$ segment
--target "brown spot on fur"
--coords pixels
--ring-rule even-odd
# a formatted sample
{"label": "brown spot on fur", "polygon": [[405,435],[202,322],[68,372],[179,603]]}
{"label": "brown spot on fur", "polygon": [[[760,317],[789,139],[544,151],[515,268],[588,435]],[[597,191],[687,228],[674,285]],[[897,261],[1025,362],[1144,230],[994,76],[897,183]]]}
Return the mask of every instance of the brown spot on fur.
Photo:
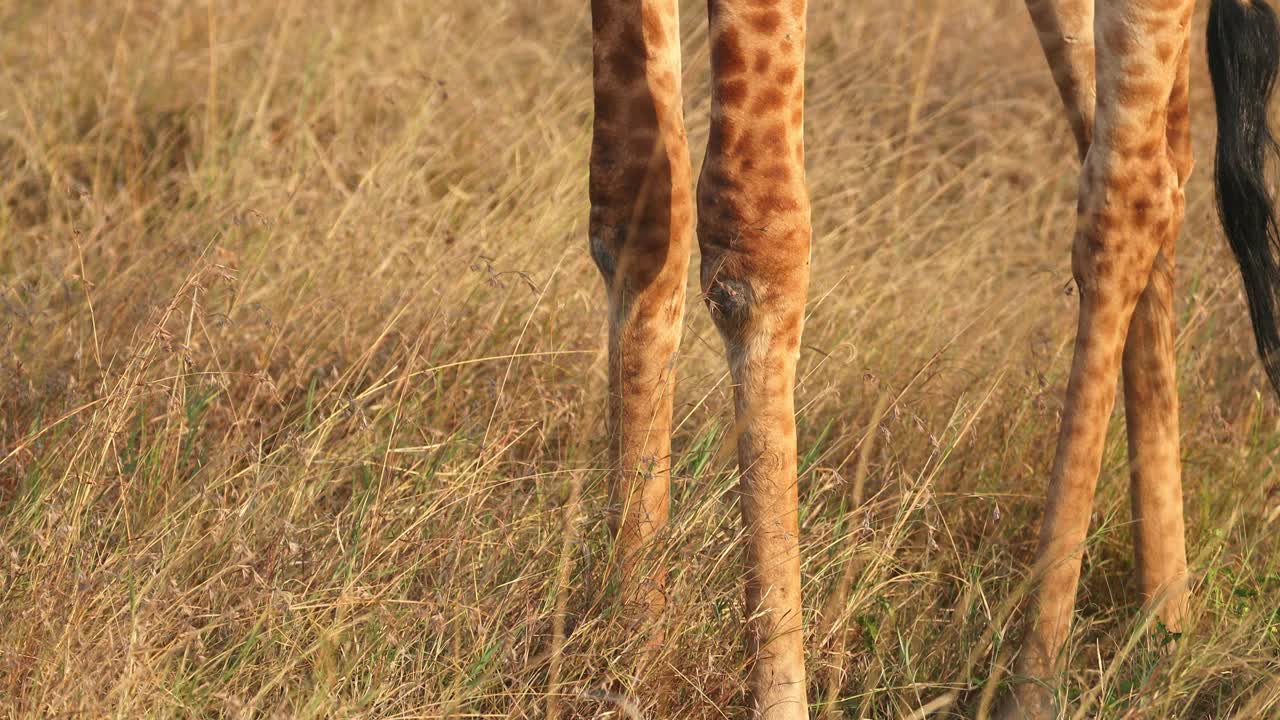
{"label": "brown spot on fur", "polygon": [[705,173],[706,180],[709,181],[709,189],[716,193],[720,193],[726,190],[737,190],[737,183],[720,168],[716,166],[707,166]]}
{"label": "brown spot on fur", "polygon": [[786,100],[784,94],[776,88],[768,88],[758,96],[752,105],[752,113],[761,114],[773,112],[781,108]]}
{"label": "brown spot on fur", "polygon": [[748,88],[748,84],[746,80],[742,79],[726,80],[718,85],[717,90],[719,99],[728,107],[737,107],[743,104],[747,98]]}
{"label": "brown spot on fur", "polygon": [[[1155,103],[1165,99],[1165,94],[1169,89],[1156,79],[1135,79],[1131,82],[1124,85],[1121,91],[1125,100],[1131,103],[1145,105]],[[1164,109],[1152,111],[1157,114]]]}
{"label": "brown spot on fur", "polygon": [[770,193],[760,198],[758,204],[759,211],[766,217],[775,214],[781,214],[793,212],[799,209],[799,204],[795,199],[774,193]]}
{"label": "brown spot on fur", "polygon": [[766,34],[770,34],[777,30],[781,23],[782,19],[780,13],[771,10],[753,14],[749,19],[751,26],[760,33]]}
{"label": "brown spot on fur", "polygon": [[769,68],[771,61],[771,54],[767,51],[761,51],[757,53],[755,63],[753,69],[756,74],[764,74]]}
{"label": "brown spot on fur", "polygon": [[719,77],[726,77],[742,73],[746,70],[746,61],[737,32],[733,27],[726,27],[713,42],[711,57],[713,70]]}
{"label": "brown spot on fur", "polygon": [[1133,226],[1137,229],[1141,229],[1151,221],[1150,213],[1154,205],[1153,200],[1148,196],[1141,196],[1132,203],[1132,220]]}
{"label": "brown spot on fur", "polygon": [[620,84],[627,85],[637,82],[640,78],[642,71],[642,65],[640,60],[636,55],[620,50],[615,50],[607,55],[606,60],[607,65]]}
{"label": "brown spot on fur", "polygon": [[763,135],[761,141],[761,145],[764,151],[778,155],[780,155],[786,152],[786,127],[782,125],[773,125],[766,130]]}
{"label": "brown spot on fur", "polygon": [[1163,188],[1165,179],[1160,165],[1153,163],[1151,169],[1148,174],[1148,185],[1153,188]]}
{"label": "brown spot on fur", "polygon": [[1133,38],[1129,28],[1119,23],[1112,25],[1105,30],[1103,38],[1108,51],[1120,56],[1131,53],[1133,46]]}

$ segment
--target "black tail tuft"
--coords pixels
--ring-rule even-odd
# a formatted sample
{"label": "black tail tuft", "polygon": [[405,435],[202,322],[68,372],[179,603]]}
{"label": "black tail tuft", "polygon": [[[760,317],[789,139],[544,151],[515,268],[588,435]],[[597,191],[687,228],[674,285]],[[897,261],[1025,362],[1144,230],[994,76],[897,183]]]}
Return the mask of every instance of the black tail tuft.
{"label": "black tail tuft", "polygon": [[1274,203],[1265,178],[1267,156],[1280,152],[1268,123],[1268,106],[1280,67],[1280,28],[1275,14],[1264,0],[1212,0],[1207,29],[1207,54],[1214,92],[1218,125],[1214,174],[1220,220],[1239,265],[1259,353],[1274,390],[1280,393],[1280,276],[1280,235],[1274,213]]}

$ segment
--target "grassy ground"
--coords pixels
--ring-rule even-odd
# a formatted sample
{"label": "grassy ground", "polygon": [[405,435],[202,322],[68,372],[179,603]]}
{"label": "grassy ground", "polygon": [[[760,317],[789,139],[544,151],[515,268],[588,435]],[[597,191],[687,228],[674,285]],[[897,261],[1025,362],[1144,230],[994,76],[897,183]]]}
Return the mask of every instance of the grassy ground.
{"label": "grassy ground", "polygon": [[[603,288],[585,250],[590,44],[586,2],[545,2],[117,2],[12,0],[0,6],[0,484],[0,710],[5,717],[544,717],[557,601],[568,613],[558,694],[568,718],[624,711],[597,688],[638,672],[637,701],[660,675],[676,686],[681,718],[741,717],[741,598],[733,468],[724,436],[732,412],[719,343],[699,302],[691,302],[680,365],[674,518],[665,547],[674,572],[668,653],[641,667],[608,599],[602,432],[605,383]],[[1061,402],[1075,315],[1068,262],[1076,163],[1065,122],[1020,2],[811,0],[809,141],[815,228],[814,275],[798,393],[806,611],[815,702],[834,685],[837,717],[897,718],[941,697],[939,717],[974,717],[1019,632],[1015,602],[1029,567]],[[1254,359],[1240,289],[1214,220],[1208,174],[1213,128],[1197,21],[1195,140],[1199,159],[1180,248],[1179,352],[1188,535],[1196,586],[1188,631],[1172,651],[1145,634],[1131,575],[1123,420],[1112,423],[1063,693],[1085,717],[1255,718],[1280,714],[1279,416]],[[708,66],[703,7],[685,2],[686,107],[696,162],[706,137]],[[854,511],[844,505],[866,435],[869,503]],[[856,582],[844,603],[820,612],[851,562]],[[871,417],[883,397],[895,401],[875,428]]]}

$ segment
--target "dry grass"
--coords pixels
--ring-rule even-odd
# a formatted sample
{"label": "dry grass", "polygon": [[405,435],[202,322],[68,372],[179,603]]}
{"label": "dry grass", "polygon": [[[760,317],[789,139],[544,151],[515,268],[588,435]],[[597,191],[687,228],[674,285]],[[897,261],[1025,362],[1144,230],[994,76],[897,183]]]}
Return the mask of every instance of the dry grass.
{"label": "dry grass", "polygon": [[[609,559],[602,480],[603,290],[585,249],[589,55],[586,2],[218,2],[16,0],[0,5],[0,691],[4,717],[543,717],[557,608],[567,635],[558,659],[562,716],[588,718],[620,710],[597,688],[639,672],[638,698],[658,675],[679,689],[679,718],[741,716],[741,598],[733,471],[723,447],[731,412],[719,343],[702,308],[691,302],[680,368],[674,521],[665,548],[674,573],[669,651],[656,666],[635,666],[638,639],[620,635],[603,570]],[[809,159],[816,231],[813,289],[798,393],[808,637],[815,700],[832,683],[843,718],[899,717],[944,696],[940,716],[975,716],[994,666],[1010,651],[1019,623],[1008,613],[1028,570],[1057,423],[1074,319],[1067,250],[1073,217],[1075,157],[1028,20],[1016,2],[812,1]],[[1280,714],[1278,418],[1254,359],[1241,294],[1214,219],[1207,178],[1213,125],[1204,81],[1198,83],[1195,140],[1200,160],[1180,249],[1179,350],[1188,532],[1196,583],[1189,633],[1170,651],[1145,634],[1131,576],[1123,421],[1113,423],[1087,556],[1066,695],[1087,717],[1258,717]],[[703,7],[685,3],[687,110],[696,159],[705,139],[708,69]],[[864,506],[848,507],[863,435],[873,423]],[[857,571],[843,602],[828,602],[852,562]],[[564,508],[580,484],[580,513]],[[846,672],[832,679],[834,647]]]}

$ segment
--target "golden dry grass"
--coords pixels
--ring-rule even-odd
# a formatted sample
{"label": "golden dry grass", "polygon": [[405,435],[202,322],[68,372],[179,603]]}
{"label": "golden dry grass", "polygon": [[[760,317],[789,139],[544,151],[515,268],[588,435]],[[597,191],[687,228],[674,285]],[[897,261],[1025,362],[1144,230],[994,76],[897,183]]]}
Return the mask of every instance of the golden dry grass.
{"label": "golden dry grass", "polygon": [[[731,409],[720,347],[703,308],[691,301],[680,364],[674,515],[664,559],[674,570],[668,651],[653,665],[636,666],[638,638],[622,636],[604,572],[609,556],[602,475],[605,377],[603,289],[586,251],[586,160],[590,127],[588,18],[585,2],[338,2],[12,0],[0,5],[0,659],[0,712],[6,717],[544,717],[556,603],[566,608],[558,694],[566,717],[600,717],[620,711],[598,688],[637,673],[637,702],[660,675],[676,686],[681,718],[741,717],[741,597],[733,470],[724,447]],[[812,0],[808,156],[816,232],[813,285],[798,395],[805,583],[813,699],[823,699],[838,643],[845,647],[835,709],[845,718],[899,717],[943,697],[938,717],[973,717],[1019,632],[1012,609],[1029,568],[1075,321],[1068,260],[1076,159],[1021,3]],[[1213,126],[1197,22],[1195,141],[1199,158],[1180,253],[1179,352],[1188,532],[1196,585],[1188,632],[1172,651],[1145,633],[1131,575],[1123,420],[1112,423],[1063,694],[1086,717],[1262,718],[1280,713],[1278,414],[1255,361],[1236,275],[1215,224],[1208,180]],[[703,7],[685,6],[686,110],[696,159],[705,139],[708,73]],[[866,506],[845,507],[864,435],[884,397],[894,402],[871,431]],[[823,621],[817,616],[852,562],[854,587]],[[566,544],[566,501],[575,482],[583,492]]]}

